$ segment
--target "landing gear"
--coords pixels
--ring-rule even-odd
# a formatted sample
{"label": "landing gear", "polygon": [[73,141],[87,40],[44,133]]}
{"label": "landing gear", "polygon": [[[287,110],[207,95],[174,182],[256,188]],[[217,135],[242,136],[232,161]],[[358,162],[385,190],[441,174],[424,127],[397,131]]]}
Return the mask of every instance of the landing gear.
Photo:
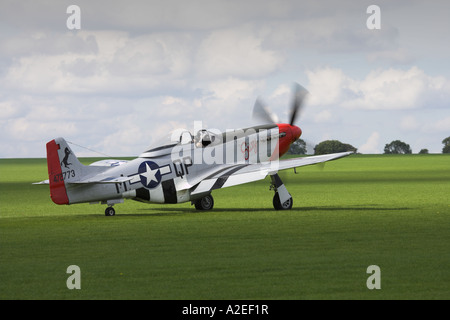
{"label": "landing gear", "polygon": [[270,189],[275,191],[275,194],[273,200],[273,205],[275,210],[290,210],[292,207],[293,203],[293,199],[292,197],[287,190],[284,184],[278,175],[279,174],[273,174],[275,175],[271,175],[271,179],[272,183]]}
{"label": "landing gear", "polygon": [[289,210],[292,208],[293,204],[293,198],[291,197],[286,201],[282,204],[281,205],[280,198],[278,192],[275,192],[275,194],[273,198],[273,205],[276,211],[277,210]]}
{"label": "landing gear", "polygon": [[210,210],[212,209],[214,205],[214,201],[212,196],[211,195],[207,195],[202,198],[198,200],[194,203],[197,210]]}
{"label": "landing gear", "polygon": [[115,214],[115,209],[111,206],[110,206],[106,208],[105,211],[105,216],[114,216]]}

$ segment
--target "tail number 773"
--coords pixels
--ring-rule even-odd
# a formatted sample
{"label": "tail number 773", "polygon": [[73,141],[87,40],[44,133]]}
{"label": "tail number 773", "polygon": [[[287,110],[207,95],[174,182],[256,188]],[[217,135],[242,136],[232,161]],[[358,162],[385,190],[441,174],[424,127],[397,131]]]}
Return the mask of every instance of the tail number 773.
{"label": "tail number 773", "polygon": [[58,174],[55,174],[53,179],[55,183],[56,182],[61,182],[69,178],[71,178],[75,177],[75,170],[71,170],[63,172],[62,172]]}

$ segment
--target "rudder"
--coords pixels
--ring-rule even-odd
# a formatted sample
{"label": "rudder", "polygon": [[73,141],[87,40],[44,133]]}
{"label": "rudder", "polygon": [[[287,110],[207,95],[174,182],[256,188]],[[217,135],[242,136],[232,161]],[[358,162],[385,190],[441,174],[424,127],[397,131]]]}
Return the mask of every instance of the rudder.
{"label": "rudder", "polygon": [[69,204],[70,202],[66,187],[66,181],[76,181],[81,175],[83,166],[79,161],[66,142],[63,138],[57,138],[47,143],[46,147],[47,151],[47,161],[50,189],[50,193],[52,201],[57,204]]}

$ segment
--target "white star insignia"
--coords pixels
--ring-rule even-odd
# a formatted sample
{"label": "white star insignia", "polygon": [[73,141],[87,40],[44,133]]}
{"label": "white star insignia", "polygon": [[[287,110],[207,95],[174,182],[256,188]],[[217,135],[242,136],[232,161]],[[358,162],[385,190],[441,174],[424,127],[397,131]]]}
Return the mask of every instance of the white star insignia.
{"label": "white star insignia", "polygon": [[140,176],[145,177],[147,182],[146,184],[149,185],[152,181],[159,182],[157,178],[156,177],[157,171],[158,173],[159,168],[155,169],[154,170],[150,168],[148,164],[146,162],[146,171],[145,173],[141,173]]}

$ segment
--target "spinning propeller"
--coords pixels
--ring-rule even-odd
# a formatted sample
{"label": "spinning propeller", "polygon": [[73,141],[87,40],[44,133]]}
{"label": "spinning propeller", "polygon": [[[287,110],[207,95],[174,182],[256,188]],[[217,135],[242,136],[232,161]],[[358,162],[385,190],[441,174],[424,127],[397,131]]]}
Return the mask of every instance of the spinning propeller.
{"label": "spinning propeller", "polygon": [[300,85],[296,83],[294,83],[294,95],[292,105],[291,107],[290,120],[289,124],[292,126],[302,109],[304,104],[303,103],[305,99],[309,92],[303,87]]}
{"label": "spinning propeller", "polygon": [[[292,126],[301,112],[303,107],[305,98],[309,92],[305,88],[298,84],[294,83],[292,104],[291,104],[289,121],[289,125]],[[253,111],[253,118],[262,121],[266,123],[274,124],[278,124],[280,121],[276,114],[272,113],[263,101],[259,97],[255,103]]]}
{"label": "spinning propeller", "polygon": [[300,128],[294,125],[295,122],[302,110],[305,99],[309,92],[305,88],[294,82],[293,93],[293,97],[289,115],[289,123],[280,123],[279,118],[273,113],[270,110],[259,97],[256,101],[253,110],[253,118],[268,124],[274,124],[278,126],[280,131],[286,133],[287,139],[280,139],[279,152],[280,156],[289,150],[290,145],[299,138],[302,132]]}

